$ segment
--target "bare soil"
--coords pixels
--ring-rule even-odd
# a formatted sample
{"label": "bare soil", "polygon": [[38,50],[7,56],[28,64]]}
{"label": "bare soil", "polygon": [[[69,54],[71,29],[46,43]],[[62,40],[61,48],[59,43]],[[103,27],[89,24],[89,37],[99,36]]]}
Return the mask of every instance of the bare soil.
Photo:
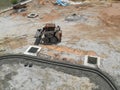
{"label": "bare soil", "polygon": [[[115,3],[114,1],[113,3],[107,2],[97,2],[87,3],[83,5],[72,5],[64,7],[58,5],[54,5],[55,0],[49,0],[51,1],[46,0],[42,0],[41,2],[38,0],[33,0],[32,3],[28,4],[28,6],[27,11],[18,13],[8,12],[4,14],[1,14],[0,21],[0,37],[1,41],[0,45],[1,53],[11,53],[9,52],[19,53],[24,52],[24,51],[27,47],[27,45],[29,45],[33,44],[35,40],[34,35],[35,34],[37,29],[42,27],[46,23],[51,22],[61,26],[63,36],[62,37],[62,42],[56,45],[38,45],[42,47],[42,49],[41,53],[46,54],[55,58],[59,58],[64,60],[70,62],[70,63],[83,64],[84,60],[83,56],[88,55],[99,56],[101,59],[101,65],[100,69],[107,72],[108,73],[116,78],[117,83],[120,85],[120,54],[120,6],[120,2]],[[78,20],[70,21],[66,21],[65,19],[69,16],[73,16],[71,15],[75,14],[79,16]],[[40,15],[36,18],[27,18],[27,15],[32,12]],[[14,38],[17,37],[23,37],[24,35],[27,37],[21,38]],[[6,47],[9,47],[5,50],[2,49]]]}

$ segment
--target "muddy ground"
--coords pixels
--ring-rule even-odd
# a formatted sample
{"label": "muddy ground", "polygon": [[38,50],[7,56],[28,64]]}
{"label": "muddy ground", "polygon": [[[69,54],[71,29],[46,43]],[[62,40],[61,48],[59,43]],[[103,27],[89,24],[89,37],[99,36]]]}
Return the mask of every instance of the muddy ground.
{"label": "muddy ground", "polygon": [[[64,7],[57,5],[55,5],[51,1],[47,1],[43,3],[37,1],[40,1],[38,0],[33,0],[32,3],[29,3],[27,9],[25,12],[13,13],[15,11],[6,12],[8,13],[1,14],[0,19],[0,55],[12,53],[23,53],[29,45],[33,45],[33,44],[35,40],[34,36],[38,28],[42,28],[43,27],[45,23],[51,22],[56,24],[60,26],[62,30],[63,35],[62,36],[62,42],[56,45],[38,45],[42,47],[42,49],[40,53],[49,55],[50,56],[54,58],[58,58],[58,60],[61,60],[77,64],[83,64],[84,60],[84,56],[87,55],[99,56],[101,59],[101,64],[100,69],[108,73],[116,79],[116,81],[120,86],[120,30],[120,3],[118,2],[111,2],[113,3],[107,2],[97,2],[87,3],[80,5],[72,5]],[[40,15],[36,18],[27,18],[27,15],[32,12]],[[73,15],[76,14],[76,16]]]}

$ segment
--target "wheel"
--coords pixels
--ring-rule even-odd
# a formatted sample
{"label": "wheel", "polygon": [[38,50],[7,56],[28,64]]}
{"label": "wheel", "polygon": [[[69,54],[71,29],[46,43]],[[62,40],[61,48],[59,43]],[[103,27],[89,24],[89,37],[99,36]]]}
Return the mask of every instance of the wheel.
{"label": "wheel", "polygon": [[50,41],[48,40],[50,39],[46,37],[46,38],[43,39],[44,43],[44,44],[48,44]]}
{"label": "wheel", "polygon": [[62,34],[62,30],[61,32],[60,30],[56,32],[55,35],[58,41],[61,42]]}
{"label": "wheel", "polygon": [[39,45],[40,41],[40,38],[36,38],[35,43],[34,41],[34,45]]}
{"label": "wheel", "polygon": [[39,38],[42,33],[41,34],[42,30],[43,29],[37,29],[36,33],[34,37],[37,38]]}
{"label": "wheel", "polygon": [[53,43],[57,43],[58,41],[56,37],[52,37],[51,39],[50,37],[50,42]]}

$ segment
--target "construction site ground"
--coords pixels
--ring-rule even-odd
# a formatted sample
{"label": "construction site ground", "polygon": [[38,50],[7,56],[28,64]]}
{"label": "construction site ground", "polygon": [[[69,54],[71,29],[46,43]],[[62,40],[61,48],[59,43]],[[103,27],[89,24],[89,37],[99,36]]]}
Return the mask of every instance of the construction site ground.
{"label": "construction site ground", "polygon": [[[40,53],[45,54],[52,57],[62,61],[65,61],[71,63],[83,65],[84,60],[84,56],[87,55],[99,56],[101,58],[100,63],[101,63],[100,68],[101,70],[106,72],[111,75],[115,79],[117,84],[120,86],[120,3],[118,2],[97,2],[87,3],[79,5],[72,5],[64,7],[63,6],[55,5],[53,4],[54,0],[53,1],[39,2],[39,0],[33,0],[32,3],[28,3],[27,11],[16,13],[12,11],[7,12],[0,15],[0,53],[1,55],[8,54],[15,54],[22,53],[27,49],[29,45],[33,45],[35,40],[34,36],[38,28],[42,28],[46,23],[55,23],[55,24],[60,26],[62,31],[62,39],[61,43],[53,45],[38,45],[42,48]],[[27,18],[28,13],[37,13],[39,16],[35,18]],[[78,19],[74,18],[74,15],[79,16]]]}

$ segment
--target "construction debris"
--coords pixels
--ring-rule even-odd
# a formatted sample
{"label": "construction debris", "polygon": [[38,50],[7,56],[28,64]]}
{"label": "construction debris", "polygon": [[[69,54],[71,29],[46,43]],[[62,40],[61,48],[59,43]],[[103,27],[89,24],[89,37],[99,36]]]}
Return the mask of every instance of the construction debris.
{"label": "construction debris", "polygon": [[27,17],[30,18],[34,18],[38,17],[38,14],[34,13],[30,13],[30,15],[29,13]]}
{"label": "construction debris", "polygon": [[80,15],[79,17],[78,15],[74,13],[74,14],[71,15],[65,18],[66,21],[78,21],[80,19]]}
{"label": "construction debris", "polygon": [[69,0],[56,0],[56,2],[58,5],[65,6],[72,5],[76,5],[85,4],[82,2],[76,2]]}
{"label": "construction debris", "polygon": [[68,0],[56,0],[56,3],[59,5],[64,6],[68,6]]}
{"label": "construction debris", "polygon": [[18,5],[14,5],[13,8],[13,9],[17,10],[16,9],[26,8],[28,6],[25,4],[16,4]]}
{"label": "construction debris", "polygon": [[73,22],[74,20],[74,22],[77,21],[84,24],[92,26],[95,26],[100,25],[101,21],[99,18],[96,17],[98,17],[96,13],[90,12],[82,12],[79,14],[74,13],[71,15],[67,15],[69,16],[65,17],[65,21]]}

